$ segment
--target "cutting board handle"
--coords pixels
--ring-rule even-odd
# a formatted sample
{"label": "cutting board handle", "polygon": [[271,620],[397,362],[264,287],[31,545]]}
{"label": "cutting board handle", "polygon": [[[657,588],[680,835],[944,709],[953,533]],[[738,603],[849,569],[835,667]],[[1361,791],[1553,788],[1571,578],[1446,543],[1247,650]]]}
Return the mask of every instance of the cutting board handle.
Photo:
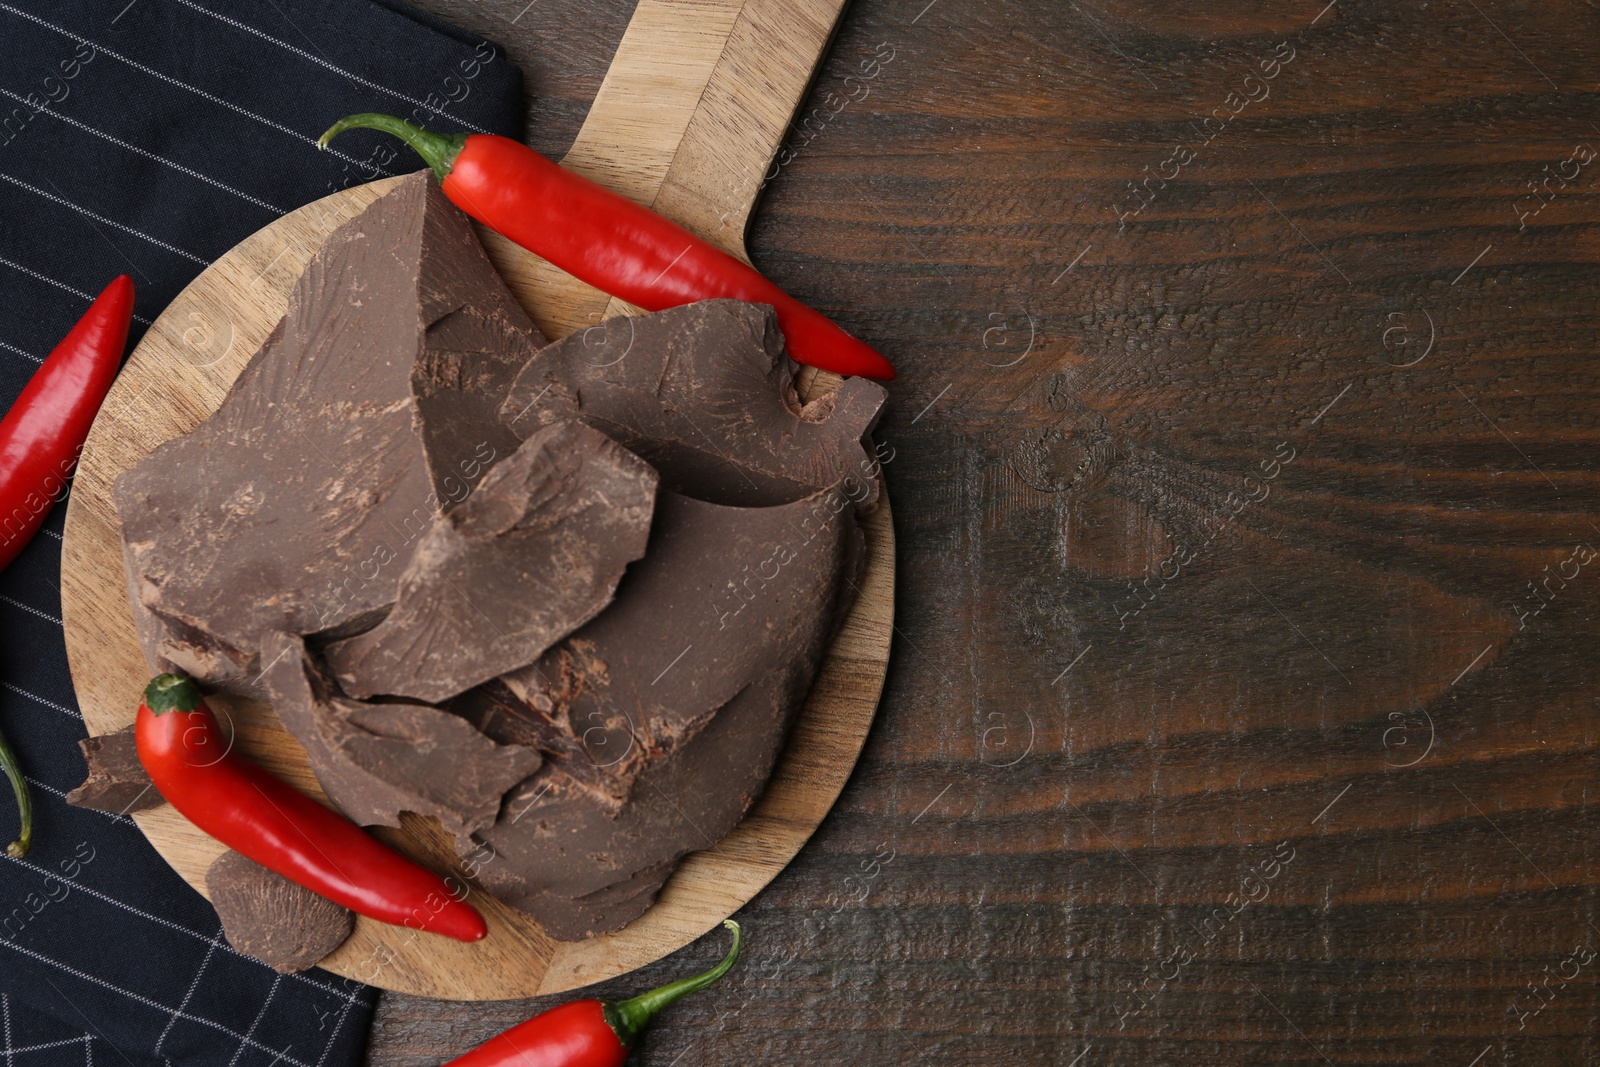
{"label": "cutting board handle", "polygon": [[[640,0],[591,109],[562,164],[653,209],[746,260],[744,234],[768,169],[830,41],[846,0]],[[628,308],[490,233],[484,240],[502,273],[516,276],[531,295],[530,313],[549,336],[557,338]]]}

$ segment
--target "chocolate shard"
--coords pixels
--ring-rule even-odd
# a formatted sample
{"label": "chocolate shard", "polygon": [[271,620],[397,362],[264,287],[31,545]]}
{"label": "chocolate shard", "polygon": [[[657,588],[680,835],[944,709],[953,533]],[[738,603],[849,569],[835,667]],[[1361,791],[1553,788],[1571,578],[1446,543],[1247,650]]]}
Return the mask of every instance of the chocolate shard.
{"label": "chocolate shard", "polygon": [[654,505],[657,475],[649,465],[599,431],[578,422],[564,422],[540,430],[490,470],[468,498],[426,531],[401,578],[396,606],[374,630],[329,645],[324,654],[344,692],[363,699],[384,693],[438,702],[534,661],[550,646],[591,619],[608,604],[625,567],[645,552]]}
{"label": "chocolate shard", "polygon": [[248,364],[217,411],[189,434],[163,444],[119,478],[114,488],[130,585],[147,618],[141,621],[148,658],[185,667],[215,684],[251,675],[263,633],[273,630],[308,633],[367,625],[394,601],[398,579],[424,531],[519,442],[495,417],[515,374],[544,341],[494,271],[465,216],[445,199],[425,171],[407,178],[331,236],[297,282],[284,319]]}
{"label": "chocolate shard", "polygon": [[591,894],[574,899],[542,894],[529,898],[525,909],[540,916],[541,928],[553,939],[565,941],[582,940],[618,930],[644,913],[653,903],[664,883],[678,864],[674,859],[648,868],[623,881]]}
{"label": "chocolate shard", "polygon": [[662,490],[648,552],[624,577],[612,606],[530,666],[453,700],[446,706],[476,723],[490,737],[541,749],[545,764],[507,796],[499,820],[476,836],[501,858],[480,876],[496,897],[533,915],[553,936],[574,938],[618,928],[645,910],[683,854],[710,846],[732,829],[761,792],[827,645],[860,558],[861,532],[841,490],[836,486],[792,503],[764,508],[727,507]]}
{"label": "chocolate shard", "polygon": [[862,441],[877,421],[887,396],[883,387],[861,378],[849,378],[833,393],[800,406],[793,383],[793,364],[784,354],[782,336],[771,307],[718,298],[646,315],[614,318],[549,345],[520,372],[500,411],[503,419],[522,438],[553,422],[580,416],[656,466],[665,486],[690,496],[729,505],[764,506],[787,503],[850,478],[861,484],[859,493],[848,482],[845,488],[863,515],[877,503],[876,465]]}
{"label": "chocolate shard", "polygon": [[270,632],[263,643],[262,654],[268,665],[263,678],[273,706],[286,728],[303,744],[319,782],[335,805],[360,825],[398,826],[402,810],[437,818],[445,830],[461,840],[494,823],[506,792],[537,769],[542,759],[534,749],[493,741],[459,717],[427,705],[402,703],[366,703],[341,697],[297,636]]}
{"label": "chocolate shard", "polygon": [[207,891],[222,923],[226,939],[235,949],[262,962],[281,973],[298,973],[316,965],[349,938],[355,926],[354,912],[309,890],[233,851],[227,851],[206,872]]}
{"label": "chocolate shard", "polygon": [[113,733],[88,737],[78,742],[87,764],[87,774],[84,782],[67,794],[66,801],[72,805],[120,814],[150,809],[164,803],[162,796],[157,792],[137,755],[133,724]]}

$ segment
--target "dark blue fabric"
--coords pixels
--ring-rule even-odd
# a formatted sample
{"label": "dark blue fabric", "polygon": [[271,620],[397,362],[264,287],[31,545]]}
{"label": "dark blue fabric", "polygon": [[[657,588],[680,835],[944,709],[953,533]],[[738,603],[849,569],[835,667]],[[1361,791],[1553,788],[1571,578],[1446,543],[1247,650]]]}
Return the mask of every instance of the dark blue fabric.
{"label": "dark blue fabric", "polygon": [[[392,140],[357,130],[323,153],[312,142],[335,118],[357,111],[387,111],[441,130],[483,130],[521,136],[522,81],[498,49],[391,0],[0,0],[0,411],[9,406],[42,359],[114,275],[132,274],[138,293],[133,339],[206,264],[280,214],[351,184],[417,169],[420,161]],[[84,735],[64,652],[58,597],[63,506],[58,505],[41,534],[0,577],[0,727],[15,744],[34,784],[37,824],[34,852],[23,861],[0,859],[0,1062],[9,1067],[97,1064],[334,1067],[359,1063],[374,997],[371,990],[320,971],[284,978],[228,948],[213,910],[168,868],[128,818],[68,807],[61,799],[85,774],[76,741]],[[9,840],[15,825],[9,793],[0,786],[0,840]]]}

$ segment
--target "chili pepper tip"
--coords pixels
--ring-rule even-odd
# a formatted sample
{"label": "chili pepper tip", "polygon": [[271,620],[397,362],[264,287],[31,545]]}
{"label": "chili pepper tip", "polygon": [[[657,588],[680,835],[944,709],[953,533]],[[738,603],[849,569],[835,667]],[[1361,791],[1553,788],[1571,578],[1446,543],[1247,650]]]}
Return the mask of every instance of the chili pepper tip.
{"label": "chili pepper tip", "polygon": [[143,697],[144,704],[153,714],[160,715],[173,710],[188,712],[193,711],[203,703],[203,697],[192,679],[183,674],[167,673],[155,676],[146,687]]}

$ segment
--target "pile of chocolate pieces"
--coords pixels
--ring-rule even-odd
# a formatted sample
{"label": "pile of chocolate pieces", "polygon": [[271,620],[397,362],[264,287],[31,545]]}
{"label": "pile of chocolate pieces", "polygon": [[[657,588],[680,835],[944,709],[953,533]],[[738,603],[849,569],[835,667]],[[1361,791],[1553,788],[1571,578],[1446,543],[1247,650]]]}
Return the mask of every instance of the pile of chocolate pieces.
{"label": "pile of chocolate pieces", "polygon": [[[851,604],[864,554],[860,519],[878,503],[878,462],[866,439],[886,399],[882,387],[858,378],[802,406],[770,307],[716,299],[640,317],[619,317],[548,344],[495,272],[467,220],[421,171],[403,181],[328,239],[295,286],[287,313],[212,416],[124,473],[115,486],[130,596],[150,668],[188,671],[212,691],[264,698],[303,747],[328,798],[361,825],[398,826],[401,811],[436,818],[472,863],[480,886],[564,940],[620,929],[647,909],[682,857],[728,834],[761,792],[833,635]],[[111,767],[118,744],[99,741],[82,800],[124,800],[131,769]],[[245,943],[288,942],[294,967],[323,949],[239,914],[230,925]],[[245,869],[215,872],[214,891],[239,882],[282,896],[273,880]]]}

